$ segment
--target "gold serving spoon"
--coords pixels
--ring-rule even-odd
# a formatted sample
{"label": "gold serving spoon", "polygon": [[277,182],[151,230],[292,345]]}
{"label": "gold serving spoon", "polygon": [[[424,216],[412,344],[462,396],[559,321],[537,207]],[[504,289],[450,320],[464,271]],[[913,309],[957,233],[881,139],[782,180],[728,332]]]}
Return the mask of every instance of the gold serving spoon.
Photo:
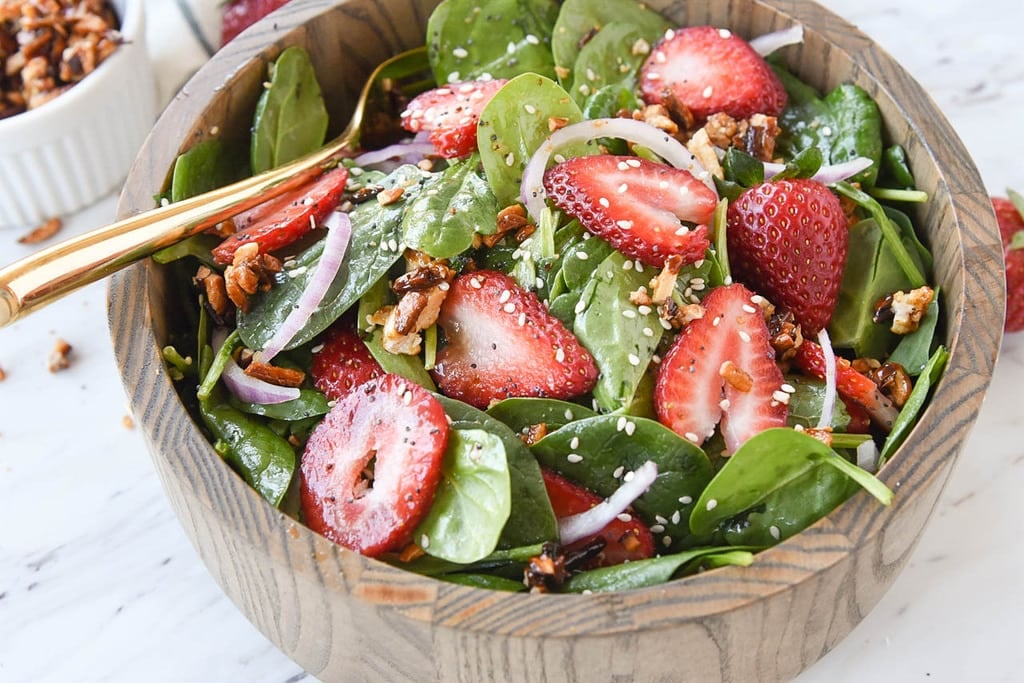
{"label": "gold serving spoon", "polygon": [[368,104],[387,106],[390,102],[388,95],[398,83],[415,82],[401,90],[412,95],[430,82],[421,76],[428,70],[425,48],[421,47],[392,57],[378,66],[365,83],[350,121],[344,131],[319,150],[285,165],[203,194],[138,214],[59,243],[13,263],[0,270],[0,328],[79,288],[103,278],[166,247],[199,233],[229,218],[298,186],[333,162],[347,150],[356,149],[367,125],[374,125],[377,112],[370,110]]}

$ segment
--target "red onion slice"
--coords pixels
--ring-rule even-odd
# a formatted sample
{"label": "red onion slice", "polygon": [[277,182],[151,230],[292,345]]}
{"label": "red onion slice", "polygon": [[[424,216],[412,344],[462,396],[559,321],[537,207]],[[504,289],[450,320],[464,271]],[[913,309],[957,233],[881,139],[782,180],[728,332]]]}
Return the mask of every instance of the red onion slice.
{"label": "red onion slice", "polygon": [[[833,184],[853,176],[870,167],[874,162],[866,157],[857,157],[848,161],[833,165],[824,165],[810,178],[826,185]],[[770,178],[785,170],[785,165],[771,162],[764,162],[764,174],[766,178]]]}
{"label": "red onion slice", "polygon": [[560,542],[564,545],[598,533],[624,511],[638,498],[643,495],[655,480],[658,473],[656,464],[652,461],[648,461],[632,472],[632,476],[627,480],[606,500],[584,512],[558,519]]}
{"label": "red onion slice", "polygon": [[318,262],[306,288],[302,293],[296,305],[272,337],[257,355],[260,362],[269,363],[279,352],[283,350],[305,324],[322,301],[340,268],[351,237],[351,224],[348,214],[341,212],[332,212],[323,224],[328,230],[324,245],[323,254]]}
{"label": "red onion slice", "polygon": [[638,120],[617,118],[603,118],[584,121],[566,126],[549,135],[533,154],[524,170],[520,194],[520,199],[533,219],[539,222],[541,212],[544,208],[545,193],[543,185],[543,178],[549,159],[560,148],[569,144],[586,143],[599,138],[620,138],[647,148],[675,167],[689,171],[714,191],[715,185],[711,176],[682,143],[658,128]]}
{"label": "red onion slice", "polygon": [[803,26],[798,24],[788,28],[762,35],[749,41],[749,45],[761,56],[767,56],[779,49],[786,46],[803,42]]}
{"label": "red onion slice", "polygon": [[819,429],[825,429],[831,425],[837,396],[837,373],[835,353],[826,329],[822,327],[817,336],[818,342],[822,349],[823,359],[825,367],[825,391],[822,402],[822,412],[817,427]]}
{"label": "red onion slice", "polygon": [[414,164],[435,153],[435,146],[429,142],[422,142],[410,141],[387,146],[383,148],[366,152],[352,159],[356,165],[363,168],[389,161],[396,161]]}
{"label": "red onion slice", "polygon": [[228,359],[221,377],[228,389],[239,399],[246,402],[268,405],[281,403],[299,398],[300,392],[299,388],[279,386],[247,375],[233,359]]}

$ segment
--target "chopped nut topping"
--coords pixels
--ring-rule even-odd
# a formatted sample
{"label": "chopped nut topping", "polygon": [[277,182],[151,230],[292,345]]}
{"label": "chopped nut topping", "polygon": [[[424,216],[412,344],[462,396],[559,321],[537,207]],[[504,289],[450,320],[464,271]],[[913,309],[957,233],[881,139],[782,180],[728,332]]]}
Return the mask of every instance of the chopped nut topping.
{"label": "chopped nut topping", "polygon": [[569,121],[568,117],[548,117],[548,126],[549,132],[554,132],[568,125]]}
{"label": "chopped nut topping", "polygon": [[547,423],[539,423],[526,427],[520,437],[523,442],[529,446],[535,444],[547,435],[548,432]]}
{"label": "chopped nut topping", "polygon": [[232,263],[224,270],[225,289],[228,297],[241,311],[249,311],[249,297],[260,291],[268,291],[274,285],[274,274],[281,272],[282,266],[280,261],[271,255],[259,253],[259,245],[254,242],[245,243],[235,251]]}
{"label": "chopped nut topping", "polygon": [[122,418],[122,426],[126,429],[131,430],[135,428],[134,418],[130,415],[124,415]]}
{"label": "chopped nut topping", "polygon": [[654,127],[664,131],[670,135],[675,136],[679,131],[679,126],[671,117],[667,108],[660,104],[653,104],[645,107],[633,113],[632,118],[642,121]]}
{"label": "chopped nut topping", "polygon": [[913,387],[912,380],[902,365],[897,363],[885,362],[870,370],[863,372],[878,385],[880,392],[890,399],[898,407],[902,407],[908,398]]}
{"label": "chopped nut topping", "polygon": [[675,287],[677,276],[682,267],[682,258],[674,254],[667,257],[660,274],[650,281],[649,286],[651,290],[650,298],[652,303],[657,304],[662,304],[669,300]]}
{"label": "chopped nut topping", "polygon": [[398,202],[404,194],[404,188],[400,187],[396,187],[387,190],[383,190],[377,193],[376,198],[380,205],[387,206]]}
{"label": "chopped nut topping", "polygon": [[246,375],[280,386],[296,388],[301,386],[305,378],[305,373],[300,370],[276,366],[252,360],[244,369]]}
{"label": "chopped nut topping", "polygon": [[493,247],[501,241],[507,235],[514,232],[516,240],[520,242],[530,235],[536,228],[529,221],[524,207],[520,204],[512,204],[498,212],[496,226],[496,233],[489,235],[480,235],[480,242],[489,248]]}
{"label": "chopped nut topping", "polygon": [[530,589],[530,593],[541,593],[555,591],[567,580],[567,572],[565,566],[565,557],[557,544],[548,542],[543,544],[541,554],[530,559],[524,573],[524,582]]}
{"label": "chopped nut topping", "polygon": [[923,286],[907,292],[899,291],[885,297],[876,303],[873,319],[876,323],[881,323],[891,319],[890,330],[894,333],[900,335],[910,334],[918,329],[921,320],[934,296],[934,292],[929,286]]}
{"label": "chopped nut topping", "polygon": [[702,129],[708,137],[709,143],[721,149],[735,147],[762,161],[772,161],[775,153],[775,141],[781,131],[777,123],[777,118],[758,113],[747,119],[737,120],[723,112],[711,115]]}
{"label": "chopped nut topping", "polygon": [[720,178],[724,177],[724,171],[719,161],[715,147],[711,142],[705,129],[702,128],[695,133],[686,144],[688,150],[707,171],[716,177]]}
{"label": "chopped nut topping", "polygon": [[753,387],[753,379],[750,374],[745,371],[730,360],[723,362],[719,370],[719,374],[730,386],[738,391],[746,393],[750,391]]}
{"label": "chopped nut topping", "polygon": [[72,346],[63,339],[58,338],[53,349],[50,354],[48,361],[48,368],[51,373],[66,369],[70,367],[70,355],[72,351]]}
{"label": "chopped nut topping", "polygon": [[687,304],[681,307],[676,304],[674,300],[670,299],[658,307],[659,316],[669,324],[674,329],[681,329],[694,320],[704,317],[705,312],[704,307],[699,304]]}
{"label": "chopped nut topping", "polygon": [[773,313],[770,317],[768,323],[770,338],[770,342],[776,353],[776,361],[783,365],[787,364],[795,355],[797,350],[803,342],[802,330],[793,317],[792,313],[786,311]]}
{"label": "chopped nut topping", "polygon": [[424,556],[426,554],[424,549],[416,543],[409,543],[400,551],[398,558],[401,562],[407,563]]}
{"label": "chopped nut topping", "polygon": [[400,296],[397,305],[383,307],[369,317],[368,322],[384,326],[382,343],[386,350],[396,354],[417,355],[421,347],[420,333],[434,324],[439,316],[441,306],[448,293],[449,285],[455,274],[444,260],[434,260],[426,254],[408,249],[406,256],[408,271],[393,282],[392,289]]}
{"label": "chopped nut topping", "polygon": [[96,69],[100,63],[111,55],[122,41],[112,4],[105,0],[3,0],[0,4],[0,79],[0,119],[37,107],[53,99]]}
{"label": "chopped nut topping", "polygon": [[59,232],[63,225],[60,217],[52,217],[40,225],[18,239],[18,242],[22,244],[35,244],[46,240],[52,237]]}
{"label": "chopped nut topping", "polygon": [[801,430],[806,434],[825,444],[827,446],[831,447],[832,443],[832,431],[831,427],[818,428],[816,427],[808,427]]}
{"label": "chopped nut topping", "polygon": [[232,303],[228,296],[224,276],[205,265],[201,265],[194,278],[195,283],[203,286],[207,301],[211,309],[219,316],[225,316],[231,309]]}

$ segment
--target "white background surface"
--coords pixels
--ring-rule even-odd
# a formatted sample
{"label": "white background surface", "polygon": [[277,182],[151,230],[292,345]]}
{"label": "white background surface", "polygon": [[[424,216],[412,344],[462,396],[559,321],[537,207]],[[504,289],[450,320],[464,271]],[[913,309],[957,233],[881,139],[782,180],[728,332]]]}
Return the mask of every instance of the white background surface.
{"label": "white background surface", "polygon": [[[220,592],[192,550],[165,500],[139,432],[122,424],[128,412],[109,342],[105,314],[105,285],[98,283],[0,333],[0,365],[8,376],[0,385],[0,681],[233,681],[276,682],[312,680],[259,634]],[[1018,399],[1024,378],[1024,334],[1006,338],[989,397],[931,524],[906,569],[877,607],[837,649],[800,677],[801,683],[872,681],[1015,681],[1024,679],[1024,547],[1019,500],[1024,489],[1024,416]],[[1021,29],[1024,13],[1016,0],[902,0],[826,0],[825,4],[879,41],[921,82],[947,114],[974,157],[991,192],[1002,193],[1007,186],[1024,189],[1024,65]],[[111,220],[115,201],[109,198],[67,221],[63,237]],[[45,367],[57,336],[74,346],[71,369],[52,375]],[[181,81],[171,52],[156,50],[166,93]],[[16,243],[17,231],[0,231],[0,263],[29,252]],[[166,35],[172,24],[151,18],[151,32]],[[168,10],[173,0],[146,3],[155,15]]]}

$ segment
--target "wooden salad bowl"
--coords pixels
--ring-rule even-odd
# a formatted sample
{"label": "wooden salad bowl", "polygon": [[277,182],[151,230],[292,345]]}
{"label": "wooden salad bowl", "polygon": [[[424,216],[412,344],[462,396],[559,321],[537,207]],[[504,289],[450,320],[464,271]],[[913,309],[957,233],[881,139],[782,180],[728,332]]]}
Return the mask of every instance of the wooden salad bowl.
{"label": "wooden salad bowl", "polygon": [[[935,257],[936,278],[943,291],[941,333],[950,355],[948,367],[917,427],[879,475],[897,496],[888,508],[861,491],[816,525],[756,556],[753,566],[722,568],[648,589],[591,595],[512,594],[445,583],[401,570],[339,547],[270,506],[217,455],[176,393],[159,353],[183,323],[175,307],[174,283],[153,265],[140,264],[113,278],[109,298],[110,327],[125,386],[170,501],[198,552],[225,592],[265,635],[306,670],[324,680],[638,680],[748,681],[790,679],[834,647],[874,606],[908,560],[980,409],[1001,341],[1003,307],[1002,250],[986,190],[961,141],[927,94],[891,57],[850,24],[812,2],[785,0],[652,0],[648,4],[679,24],[723,25],[748,38],[799,23],[805,27],[805,44],[785,49],[790,66],[800,77],[823,90],[849,80],[865,88],[880,105],[888,138],[904,146],[919,186],[931,196],[913,215]],[[432,0],[297,0],[223,49],[192,79],[159,119],[130,172],[118,209],[120,218],[152,206],[177,153],[214,134],[246,133],[267,65],[284,47],[298,43],[310,51],[338,133],[366,76],[381,60],[422,43]]]}

